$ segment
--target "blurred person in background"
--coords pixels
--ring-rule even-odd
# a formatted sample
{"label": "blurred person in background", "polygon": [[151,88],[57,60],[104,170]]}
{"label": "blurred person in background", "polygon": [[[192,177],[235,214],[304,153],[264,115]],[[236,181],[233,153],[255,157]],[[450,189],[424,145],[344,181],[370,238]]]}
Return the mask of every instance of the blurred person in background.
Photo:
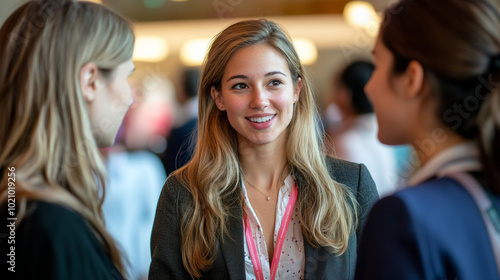
{"label": "blurred person in background", "polygon": [[163,166],[160,160],[155,154],[145,150],[133,151],[127,151],[123,145],[117,143],[112,147],[101,150],[108,170],[106,196],[102,207],[107,229],[116,241],[123,253],[127,258],[126,268],[130,279],[147,279],[149,267],[151,261],[150,240],[157,202],[166,177]]}
{"label": "blurred person in background", "polygon": [[327,157],[324,150],[323,137],[317,125],[318,114],[308,79],[289,37],[275,23],[263,19],[243,21],[231,25],[216,36],[208,52],[201,74],[198,139],[193,157],[187,164],[169,176],[160,196],[151,239],[152,257],[149,279],[265,279],[349,279],[353,277],[359,233],[363,227],[365,215],[378,198],[374,183],[365,166]]}
{"label": "blurred person in background", "polygon": [[155,145],[168,134],[174,120],[172,99],[173,87],[169,80],[162,77],[149,75],[138,79],[133,80],[132,92],[135,100],[134,104],[127,113],[114,145],[101,151],[108,170],[106,195],[103,205],[103,213],[107,229],[117,242],[129,261],[126,265],[128,274],[132,280],[147,278],[151,259],[150,240],[157,202],[163,185],[166,179],[164,167],[158,155],[153,152]]}
{"label": "blurred person in background", "polygon": [[184,71],[181,80],[181,84],[180,88],[177,92],[177,100],[180,105],[179,111],[176,118],[176,124],[167,138],[167,147],[165,153],[161,156],[165,169],[167,175],[186,164],[191,158],[194,151],[198,119],[198,94],[200,75],[200,70],[196,68],[189,68]]}
{"label": "blurred person in background", "polygon": [[374,106],[378,124],[378,137],[381,142],[392,145],[412,143],[422,165],[407,183],[410,187],[380,200],[371,210],[365,230],[362,235],[355,279],[395,280],[429,279],[500,280],[500,29],[499,1],[487,0],[403,0],[386,9],[373,51],[375,70],[365,89]]}
{"label": "blurred person in background", "polygon": [[[98,149],[112,144],[126,112],[133,101],[130,87],[127,80],[135,68],[132,59],[134,36],[130,23],[105,7],[94,3],[65,0],[35,0],[24,4],[9,17],[0,29],[0,151],[0,216],[6,223],[10,218],[10,229],[4,225],[0,230],[0,279],[124,279],[125,267],[117,245],[105,228],[101,207],[105,190],[105,166],[100,157]],[[6,239],[14,234],[15,239]]]}
{"label": "blurred person in background", "polygon": [[135,101],[130,113],[125,117],[126,129],[120,132],[120,139],[128,150],[147,150],[159,155],[165,152],[167,145],[166,139],[169,135],[176,120],[175,111],[175,88],[171,80],[167,77],[147,71],[145,73],[137,73],[138,78],[134,79],[132,84]]}
{"label": "blurred person in background", "polygon": [[398,185],[398,177],[399,179],[397,152],[395,148],[381,143],[377,138],[377,127],[376,118],[371,103],[365,93],[364,88],[370,77],[374,68],[373,63],[361,61],[357,61],[350,64],[338,74],[335,74],[333,79],[334,89],[332,96],[333,103],[337,106],[341,113],[341,117],[340,121],[325,128],[327,134],[332,142],[329,153],[332,156],[366,165],[376,184],[378,192],[380,196],[385,196],[395,191]]}

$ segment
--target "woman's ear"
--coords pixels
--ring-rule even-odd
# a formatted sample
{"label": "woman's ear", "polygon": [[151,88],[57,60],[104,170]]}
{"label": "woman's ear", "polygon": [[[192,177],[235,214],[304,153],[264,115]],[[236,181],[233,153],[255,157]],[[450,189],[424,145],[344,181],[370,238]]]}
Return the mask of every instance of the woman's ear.
{"label": "woman's ear", "polygon": [[411,60],[405,72],[406,80],[405,85],[406,89],[407,97],[413,98],[419,95],[423,91],[424,81],[424,77],[425,75],[423,67],[421,63],[415,60]]}
{"label": "woman's ear", "polygon": [[211,95],[216,105],[221,111],[225,111],[225,107],[223,97],[221,93],[213,86],[211,88]]}
{"label": "woman's ear", "polygon": [[79,78],[81,91],[84,97],[88,102],[92,102],[95,98],[98,89],[97,80],[98,72],[98,68],[96,64],[91,62],[84,65],[81,69],[79,74]]}
{"label": "woman's ear", "polygon": [[294,86],[293,101],[293,103],[296,103],[298,101],[303,84],[302,81],[301,77],[298,77],[298,79]]}

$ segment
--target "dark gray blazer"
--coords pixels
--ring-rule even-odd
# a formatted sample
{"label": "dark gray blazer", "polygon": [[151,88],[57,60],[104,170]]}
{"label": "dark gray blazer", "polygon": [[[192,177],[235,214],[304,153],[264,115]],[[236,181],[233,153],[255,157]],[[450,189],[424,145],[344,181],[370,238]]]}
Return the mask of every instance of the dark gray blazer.
{"label": "dark gray blazer", "polygon": [[[378,197],[375,185],[365,165],[356,164],[328,157],[326,161],[329,172],[333,179],[347,186],[355,195],[359,204],[358,213],[359,225],[356,231],[351,234],[347,251],[340,256],[329,253],[325,248],[319,247],[315,248],[307,242],[304,243],[306,260],[305,269],[305,279],[339,279],[344,280],[353,279],[357,254],[357,245],[361,230],[364,225],[367,214]],[[180,227],[182,216],[187,207],[191,207],[192,197],[188,190],[180,184],[176,177],[170,176],[167,180],[161,194],[158,205],[151,238],[152,258],[149,275],[149,279],[192,279],[183,266],[181,256],[181,245]],[[224,242],[220,239],[215,259],[210,270],[203,272],[202,279],[245,279],[242,210],[236,203],[231,206],[230,213],[234,214],[228,221]],[[306,187],[303,176],[294,171],[294,174],[300,195],[300,189]]]}

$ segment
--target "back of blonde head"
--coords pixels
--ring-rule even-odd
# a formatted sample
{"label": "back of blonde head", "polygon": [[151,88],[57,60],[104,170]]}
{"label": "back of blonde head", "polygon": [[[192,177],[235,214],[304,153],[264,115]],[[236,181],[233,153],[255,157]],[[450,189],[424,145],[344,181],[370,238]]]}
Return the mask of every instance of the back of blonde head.
{"label": "back of blonde head", "polygon": [[[111,75],[117,66],[131,58],[133,49],[134,37],[130,24],[120,16],[97,4],[64,0],[31,1],[18,9],[7,19],[0,31],[0,120],[0,158],[1,178],[6,178],[7,167],[16,167],[16,198],[19,220],[24,216],[28,200],[42,200],[62,204],[80,213],[89,221],[96,236],[119,269],[123,271],[123,266],[117,249],[104,227],[101,211],[102,199],[99,195],[100,189],[104,194],[104,182],[105,170],[96,145],[99,134],[91,129],[85,101],[80,90],[79,79],[80,69],[86,64],[92,62],[96,64],[103,75]],[[0,182],[0,203],[7,201],[7,179]]]}
{"label": "back of blonde head", "polygon": [[233,54],[243,48],[257,44],[268,44],[282,54],[288,65],[295,84],[301,77],[303,85],[288,131],[287,162],[295,173],[299,173],[308,183],[300,191],[298,203],[300,204],[300,217],[303,227],[303,234],[313,244],[327,247],[336,253],[342,253],[346,250],[350,232],[355,223],[355,209],[352,195],[341,185],[331,179],[326,168],[322,136],[315,125],[318,115],[308,80],[290,40],[280,27],[274,23],[266,20],[250,20],[236,23],[218,34],[212,44],[203,65],[199,95],[199,126],[196,150],[192,160],[175,174],[183,181],[193,195],[193,210],[184,215],[182,230],[182,257],[185,268],[193,277],[200,277],[202,270],[209,268],[215,255],[217,238],[225,231],[225,222],[229,215],[228,210],[235,204],[241,206],[240,182],[243,176],[238,159],[238,145],[236,135],[227,118],[226,113],[218,110],[210,94],[212,86],[219,90],[226,65]]}

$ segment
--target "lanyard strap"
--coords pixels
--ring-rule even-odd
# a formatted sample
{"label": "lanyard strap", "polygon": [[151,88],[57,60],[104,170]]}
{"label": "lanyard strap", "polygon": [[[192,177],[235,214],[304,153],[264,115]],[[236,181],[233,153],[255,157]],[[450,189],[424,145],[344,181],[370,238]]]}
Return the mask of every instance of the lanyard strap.
{"label": "lanyard strap", "polygon": [[[274,252],[272,261],[271,272],[271,280],[274,280],[276,275],[279,264],[281,253],[282,248],[295,204],[298,194],[298,188],[296,183],[292,189],[292,191],[285,212],[278,235]],[[250,223],[248,216],[246,216],[244,226],[245,234],[250,255],[253,264],[256,280],[264,280],[262,268],[260,261],[258,257],[257,251],[252,234],[251,230]]]}
{"label": "lanyard strap", "polygon": [[481,186],[477,180],[468,173],[461,172],[461,173],[448,174],[447,176],[455,180],[463,186],[470,194],[479,208],[487,229],[492,246],[493,251],[499,273],[500,275],[500,234],[498,226],[499,221],[498,220],[500,214],[498,208],[491,196],[489,197],[486,191]]}

